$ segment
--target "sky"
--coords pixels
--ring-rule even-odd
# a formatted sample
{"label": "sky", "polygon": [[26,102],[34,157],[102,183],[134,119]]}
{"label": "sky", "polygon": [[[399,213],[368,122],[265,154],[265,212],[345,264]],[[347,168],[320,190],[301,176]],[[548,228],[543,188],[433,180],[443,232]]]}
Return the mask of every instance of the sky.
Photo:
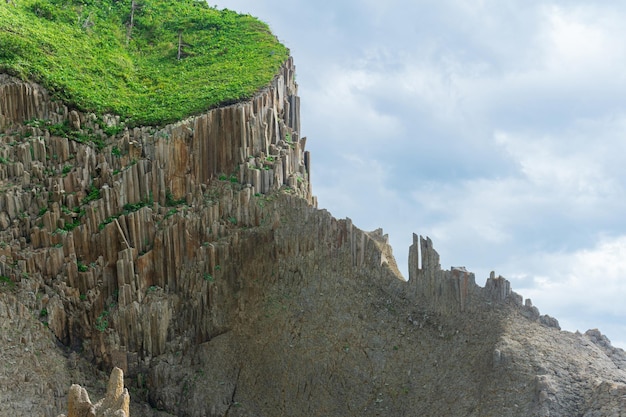
{"label": "sky", "polygon": [[210,5],[250,14],[264,20],[294,56],[301,106],[302,134],[312,155],[312,185],[319,204],[338,218],[348,217],[363,230],[382,228],[388,235],[401,270],[405,271],[412,233],[431,237],[444,269],[460,265],[475,273],[477,282],[482,286],[492,270],[510,280],[513,290],[534,302],[541,312],[557,318],[563,329],[571,331],[599,328],[615,345],[626,349],[626,41],[626,3],[620,1],[454,0],[289,0],[209,0]]}

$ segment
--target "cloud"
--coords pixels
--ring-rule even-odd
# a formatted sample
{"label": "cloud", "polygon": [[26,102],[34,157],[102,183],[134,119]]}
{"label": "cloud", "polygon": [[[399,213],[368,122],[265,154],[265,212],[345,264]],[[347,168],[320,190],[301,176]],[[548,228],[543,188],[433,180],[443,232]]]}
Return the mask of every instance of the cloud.
{"label": "cloud", "polygon": [[518,276],[519,286],[518,290],[525,296],[532,299],[535,304],[540,306],[541,310],[561,319],[562,325],[570,331],[578,330],[584,331],[590,328],[598,328],[602,322],[601,330],[610,337],[614,338],[613,343],[626,347],[626,326],[623,319],[626,315],[626,306],[623,302],[626,286],[626,235],[611,237],[604,237],[595,242],[592,247],[571,252],[538,254],[521,269],[522,264],[516,266],[517,271],[526,271]]}
{"label": "cloud", "polygon": [[544,292],[558,292],[559,296],[552,299],[558,301],[552,305],[560,307],[574,305],[591,313],[606,312],[613,315],[626,315],[626,305],[621,301],[626,288],[626,235],[600,238],[592,247],[566,253],[551,253],[542,255],[539,259],[546,270],[540,275],[528,277],[532,286],[527,290],[535,296],[541,298]]}
{"label": "cloud", "polygon": [[618,64],[624,61],[624,47],[619,35],[624,35],[624,29],[619,19],[615,19],[614,10],[604,10],[586,5],[570,8],[554,6],[544,8],[546,29],[542,37],[545,46],[544,51],[546,68],[552,71],[576,76],[581,72],[615,73]]}

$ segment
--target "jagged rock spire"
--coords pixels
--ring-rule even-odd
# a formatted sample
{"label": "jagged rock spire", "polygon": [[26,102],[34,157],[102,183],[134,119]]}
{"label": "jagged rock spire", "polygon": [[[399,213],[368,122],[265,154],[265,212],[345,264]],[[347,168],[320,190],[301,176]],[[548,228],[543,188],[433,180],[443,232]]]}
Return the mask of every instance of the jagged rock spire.
{"label": "jagged rock spire", "polygon": [[64,417],[130,417],[129,407],[130,401],[130,396],[127,389],[124,386],[124,378],[122,369],[116,367],[112,370],[108,384],[105,397],[96,403],[92,404],[86,389],[77,384],[73,384],[70,388],[68,396],[68,412],[67,416],[63,414],[58,417]]}

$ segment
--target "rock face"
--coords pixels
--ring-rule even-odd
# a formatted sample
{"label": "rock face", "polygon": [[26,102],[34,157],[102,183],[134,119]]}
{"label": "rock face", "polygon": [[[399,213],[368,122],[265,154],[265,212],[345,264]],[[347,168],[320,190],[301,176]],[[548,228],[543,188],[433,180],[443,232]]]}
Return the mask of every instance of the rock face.
{"label": "rock face", "polygon": [[533,306],[530,299],[524,300],[522,296],[512,291],[509,281],[501,276],[496,277],[493,271],[487,280],[484,288],[476,285],[474,273],[469,272],[463,267],[453,267],[448,271],[442,270],[439,261],[439,254],[434,250],[432,241],[428,238],[419,237],[413,234],[413,243],[409,250],[409,285],[415,292],[416,297],[421,306],[444,313],[465,312],[470,312],[482,309],[486,303],[507,303],[515,307],[526,317],[550,327],[560,328],[558,320],[546,315],[541,316],[538,309]]}
{"label": "rock face", "polygon": [[[409,280],[402,279],[383,231],[366,232],[317,208],[310,186],[311,160],[299,131],[299,103],[290,59],[269,87],[246,102],[210,111],[165,127],[127,127],[115,116],[100,118],[54,103],[40,86],[0,75],[0,312],[3,329],[31,329],[31,340],[58,340],[56,367],[32,369],[35,378],[12,384],[21,372],[9,370],[0,375],[0,403],[12,403],[0,416],[18,413],[54,416],[65,411],[65,388],[86,374],[73,372],[72,362],[89,362],[106,371],[117,367],[113,397],[125,401],[121,372],[125,375],[135,403],[129,406],[134,416],[345,416],[349,415],[502,416],[608,415],[623,409],[626,355],[597,331],[577,335],[560,331],[557,320],[540,314],[536,307],[511,290],[508,280],[492,273],[482,288],[463,266],[443,270],[431,240],[416,236],[409,252]],[[26,353],[14,350],[15,336],[0,335],[13,363],[27,364]],[[86,392],[77,386],[71,390],[72,403],[84,411],[89,403]],[[18,401],[21,388],[30,394],[28,404]]]}
{"label": "rock face", "polygon": [[[174,309],[189,318],[192,329],[185,329],[186,344],[206,340],[226,328],[227,311],[211,311],[207,287],[214,287],[213,278],[228,271],[220,271],[228,256],[229,244],[225,239],[229,228],[257,226],[268,218],[263,196],[282,187],[315,205],[308,181],[310,157],[304,150],[305,139],[299,139],[299,103],[293,78],[294,68],[289,60],[271,86],[247,102],[215,110],[158,130],[151,128],[126,129],[114,138],[107,138],[101,129],[118,122],[113,118],[95,124],[95,115],[83,115],[48,101],[41,88],[5,77],[0,89],[0,114],[6,126],[15,126],[31,117],[48,117],[45,122],[37,118],[5,136],[1,152],[6,163],[0,166],[0,176],[7,188],[0,199],[6,227],[0,234],[5,243],[6,257],[16,264],[0,261],[0,272],[13,279],[32,275],[54,289],[48,298],[50,328],[63,343],[78,349],[86,339],[95,342],[89,347],[98,361],[127,367],[126,352],[131,354],[131,367],[136,367],[138,358],[157,356],[165,352],[165,344]],[[70,131],[82,123],[97,141],[103,136],[111,144],[101,149],[50,133],[62,121],[67,121]],[[162,295],[171,291],[181,297],[176,302]],[[16,144],[13,139],[26,139]]]}
{"label": "rock face", "polygon": [[68,415],[62,414],[58,417],[130,417],[129,407],[130,403],[130,397],[128,391],[124,386],[123,371],[119,368],[114,368],[111,373],[105,397],[96,403],[92,404],[86,389],[75,383],[70,387],[68,397]]}
{"label": "rock face", "polygon": [[89,364],[75,352],[68,352],[60,347],[58,341],[42,321],[47,317],[45,309],[34,312],[23,303],[36,298],[35,292],[23,292],[14,284],[0,280],[0,361],[3,365],[0,372],[0,416],[37,416],[54,417],[67,408],[67,387],[73,382],[77,382],[98,393],[102,390],[99,384],[100,377],[93,369],[93,365]]}
{"label": "rock face", "polygon": [[50,100],[47,91],[37,84],[24,82],[6,74],[0,74],[0,129],[4,130],[13,126],[19,125],[25,121],[35,119],[50,119],[57,123],[63,120],[67,115],[67,109],[60,103],[55,103]]}

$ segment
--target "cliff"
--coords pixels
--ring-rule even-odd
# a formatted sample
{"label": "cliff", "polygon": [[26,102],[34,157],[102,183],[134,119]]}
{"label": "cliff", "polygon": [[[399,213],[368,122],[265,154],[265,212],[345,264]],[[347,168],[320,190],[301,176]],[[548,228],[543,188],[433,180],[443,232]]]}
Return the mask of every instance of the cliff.
{"label": "cliff", "polygon": [[2,357],[6,364],[0,383],[0,415],[57,415],[67,410],[66,393],[71,384],[93,381],[95,393],[103,392],[105,378],[95,370],[122,369],[133,401],[129,412],[134,416],[269,416],[424,415],[495,416],[604,415],[625,410],[626,355],[595,330],[580,335],[561,331],[556,320],[540,314],[530,301],[513,292],[507,280],[492,273],[482,288],[463,266],[444,271],[430,239],[416,236],[409,252],[409,280],[403,281],[382,230],[367,232],[318,208],[310,186],[311,158],[300,135],[299,104],[292,60],[287,61],[269,86],[247,101],[209,111],[163,127],[126,127],[119,118],[80,112],[52,99],[43,87],[4,75],[0,77],[0,314]]}

